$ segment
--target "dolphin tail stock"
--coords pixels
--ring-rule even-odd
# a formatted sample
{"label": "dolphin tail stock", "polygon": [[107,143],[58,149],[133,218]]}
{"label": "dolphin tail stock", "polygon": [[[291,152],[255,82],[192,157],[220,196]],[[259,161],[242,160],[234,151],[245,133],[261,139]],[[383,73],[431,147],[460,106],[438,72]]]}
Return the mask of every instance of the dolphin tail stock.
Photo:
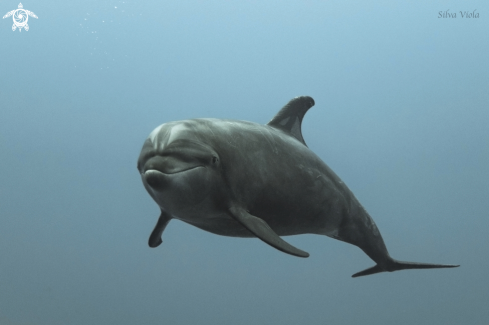
{"label": "dolphin tail stock", "polygon": [[392,258],[387,269],[382,268],[379,264],[359,272],[352,275],[352,277],[357,277],[364,276],[387,271],[390,272],[401,270],[410,269],[422,269],[445,268],[451,268],[458,267],[461,265],[443,264],[436,264],[424,263],[410,262],[398,261]]}

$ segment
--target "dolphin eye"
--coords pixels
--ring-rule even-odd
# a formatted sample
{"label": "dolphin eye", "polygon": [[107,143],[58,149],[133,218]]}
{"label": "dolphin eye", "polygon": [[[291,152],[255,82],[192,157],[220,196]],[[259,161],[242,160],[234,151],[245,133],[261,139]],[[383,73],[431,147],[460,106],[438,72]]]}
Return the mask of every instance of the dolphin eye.
{"label": "dolphin eye", "polygon": [[212,162],[213,164],[217,164],[219,160],[217,160],[219,159],[215,156],[212,157]]}

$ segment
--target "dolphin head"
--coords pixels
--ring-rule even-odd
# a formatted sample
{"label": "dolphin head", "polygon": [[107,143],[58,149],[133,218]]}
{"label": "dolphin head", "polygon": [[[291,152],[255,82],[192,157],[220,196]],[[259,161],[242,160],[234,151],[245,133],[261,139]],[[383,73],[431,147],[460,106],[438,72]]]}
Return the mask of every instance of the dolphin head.
{"label": "dolphin head", "polygon": [[156,128],[149,136],[144,144],[139,158],[137,167],[141,175],[143,183],[149,193],[161,208],[178,217],[178,213],[184,213],[190,209],[195,208],[210,195],[211,191],[219,177],[219,171],[220,161],[219,156],[192,127],[192,123],[184,121],[164,124]]}

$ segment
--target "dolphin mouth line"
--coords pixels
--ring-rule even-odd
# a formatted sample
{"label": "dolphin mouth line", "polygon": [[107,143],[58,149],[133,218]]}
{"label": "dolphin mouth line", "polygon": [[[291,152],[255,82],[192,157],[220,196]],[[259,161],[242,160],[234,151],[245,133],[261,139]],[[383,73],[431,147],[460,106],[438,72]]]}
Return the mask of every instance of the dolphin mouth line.
{"label": "dolphin mouth line", "polygon": [[194,166],[196,167],[191,167],[186,169],[171,173],[165,173],[161,171],[154,169],[149,169],[145,171],[142,175],[149,175],[153,174],[164,175],[173,175],[185,172],[198,168],[205,168],[205,166]]}

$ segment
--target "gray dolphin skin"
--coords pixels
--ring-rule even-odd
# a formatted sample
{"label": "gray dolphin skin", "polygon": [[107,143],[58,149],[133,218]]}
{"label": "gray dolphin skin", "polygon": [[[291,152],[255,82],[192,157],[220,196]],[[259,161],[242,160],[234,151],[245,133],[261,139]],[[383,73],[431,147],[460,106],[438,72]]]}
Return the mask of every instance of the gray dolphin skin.
{"label": "gray dolphin skin", "polygon": [[150,195],[160,207],[161,215],[149,239],[149,247],[156,247],[162,243],[161,235],[171,219],[178,219],[214,234],[236,237],[256,237],[282,252],[301,257],[308,257],[309,254],[289,244],[280,237],[307,233],[325,235],[358,246],[377,264],[352,276],[357,277],[381,272],[408,269],[448,268],[460,266],[397,261],[390,257],[376,224],[345,184],[325,163],[306,146],[301,131],[302,120],[307,110],[315,104],[311,97],[304,96],[291,99],[266,126],[246,121],[219,119],[193,119],[166,123],[156,128],[145,141],[138,162],[138,167],[144,186]]}

